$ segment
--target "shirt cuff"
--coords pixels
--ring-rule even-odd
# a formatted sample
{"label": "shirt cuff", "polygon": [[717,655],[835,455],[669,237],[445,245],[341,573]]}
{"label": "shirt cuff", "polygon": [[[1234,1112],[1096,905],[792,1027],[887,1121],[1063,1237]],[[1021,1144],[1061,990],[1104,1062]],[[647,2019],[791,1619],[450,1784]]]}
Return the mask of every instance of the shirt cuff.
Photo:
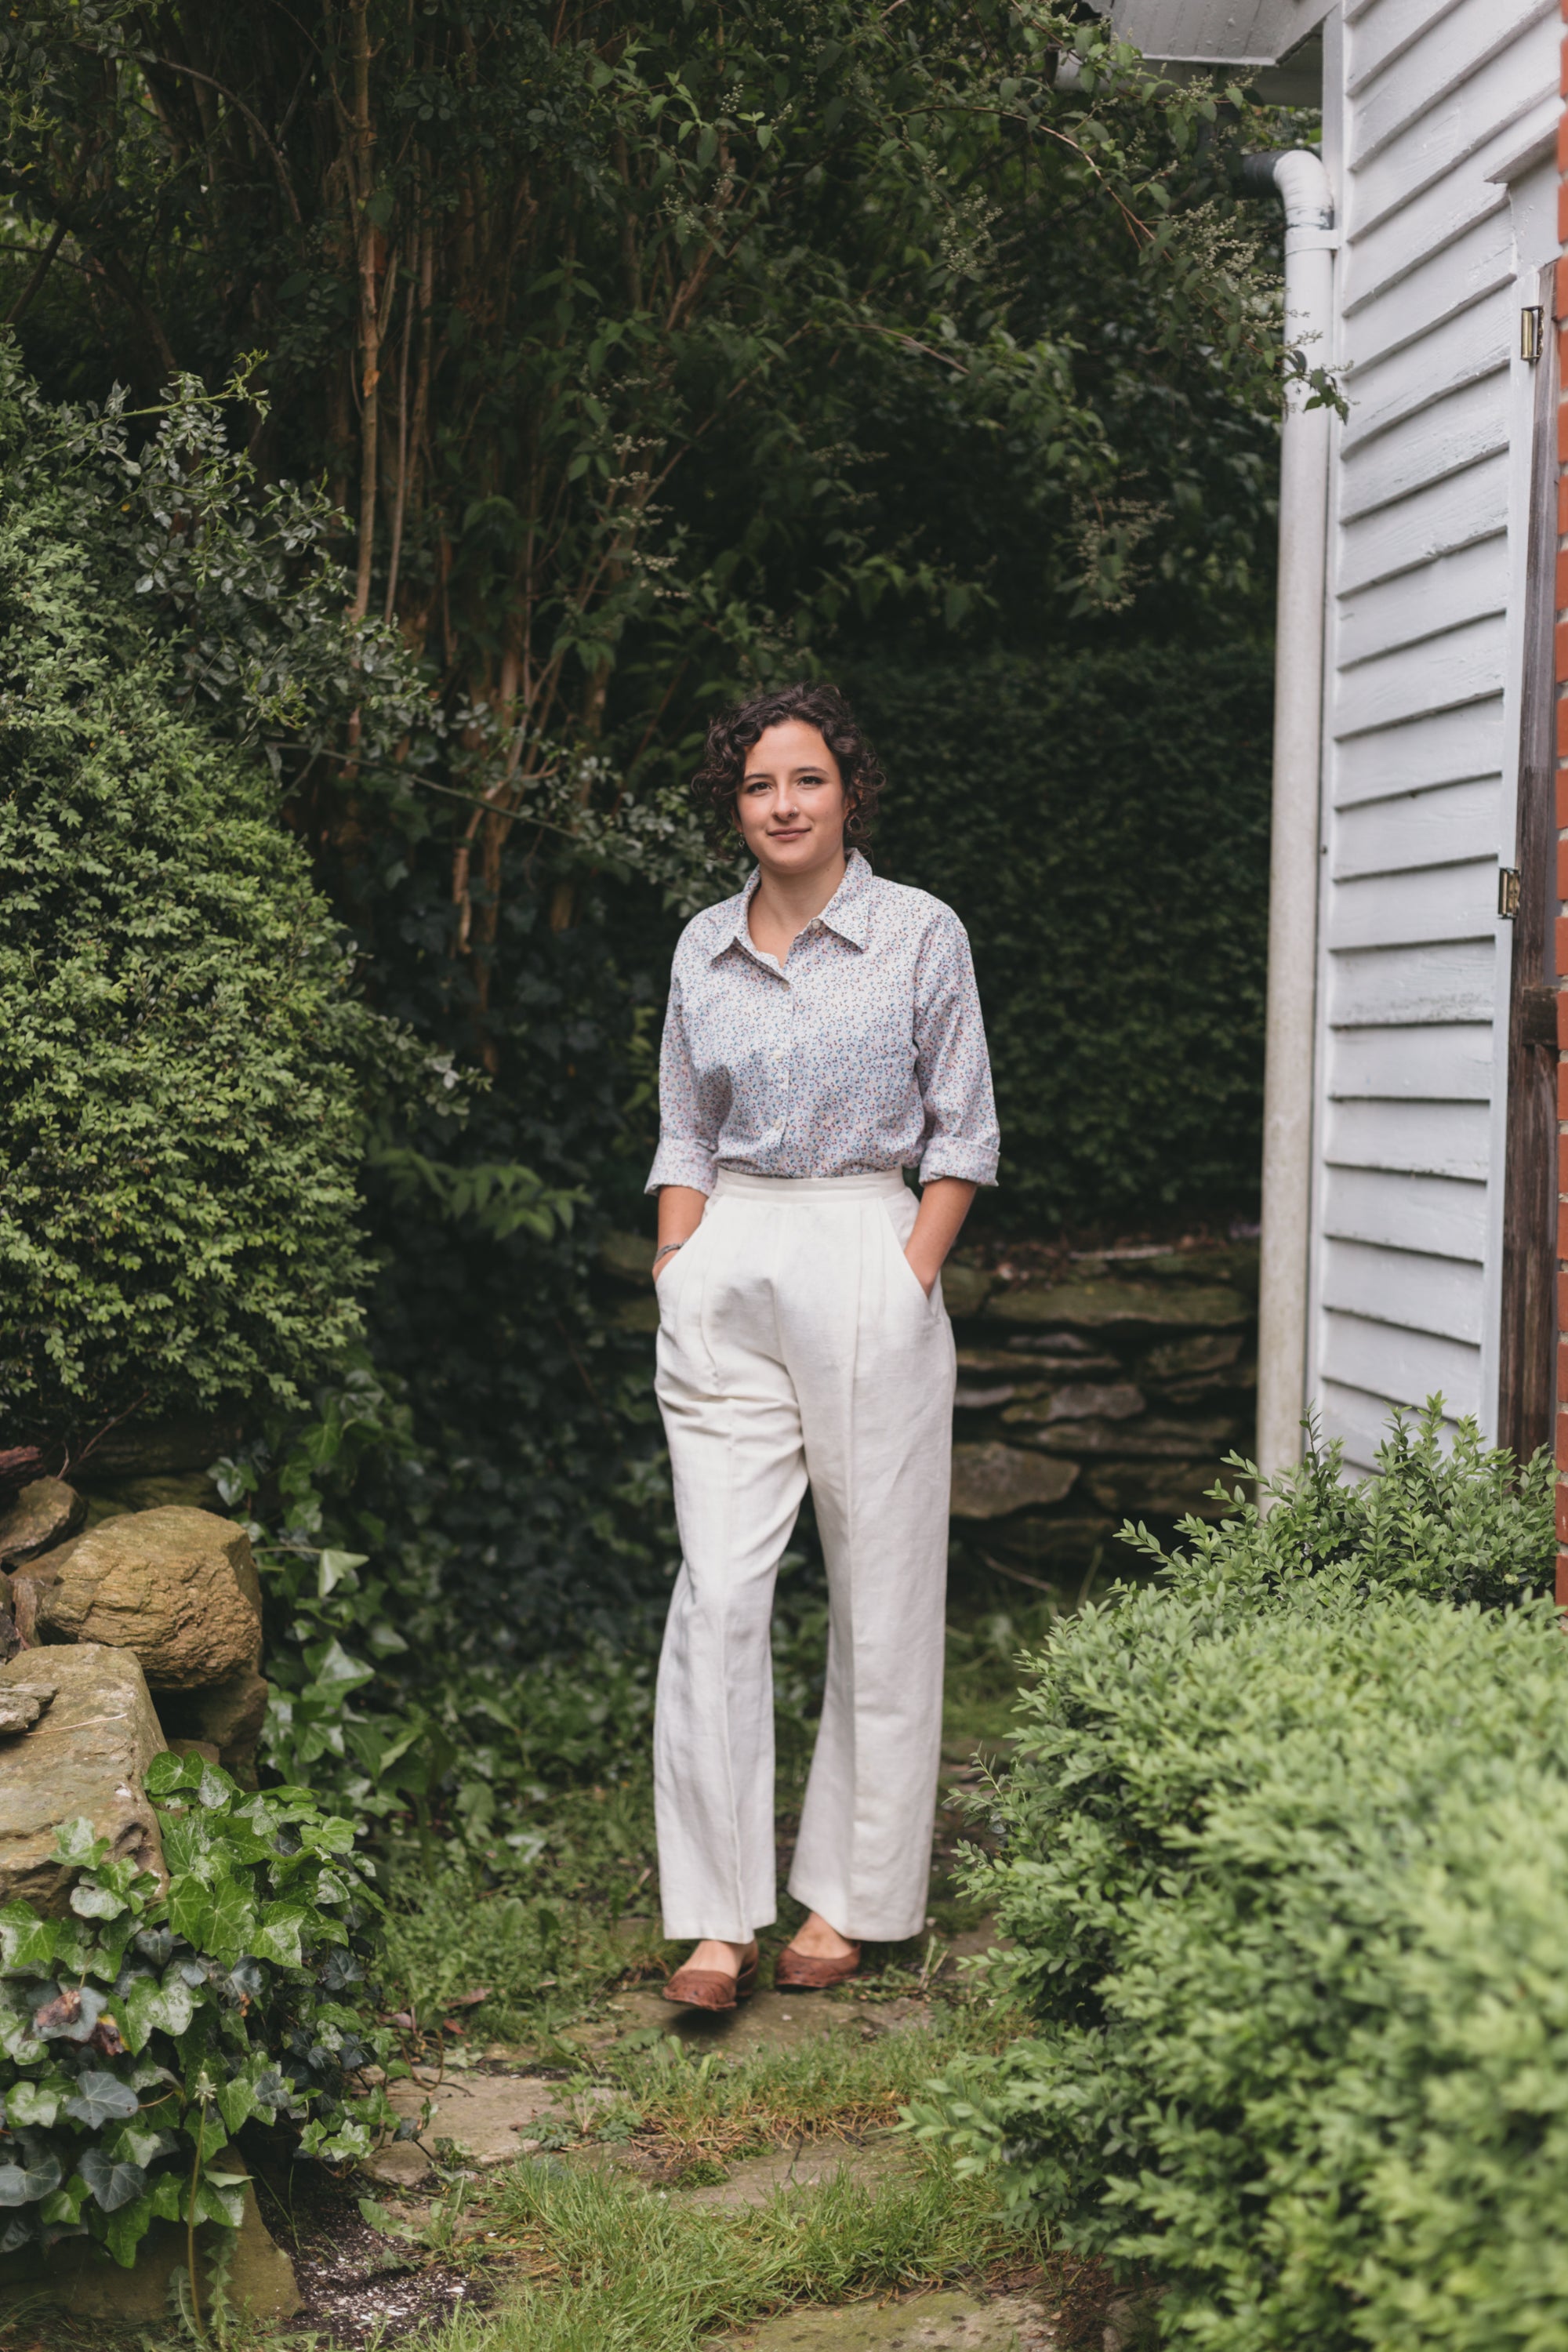
{"label": "shirt cuff", "polygon": [[996,1182],[999,1146],[966,1142],[953,1136],[934,1139],[925,1152],[918,1173],[922,1185],[940,1178],[955,1178],[983,1186],[993,1186]]}
{"label": "shirt cuff", "polygon": [[663,1187],[674,1185],[693,1188],[707,1195],[712,1192],[715,1181],[716,1152],[696,1139],[661,1138],[645,1190],[646,1193],[655,1193]]}

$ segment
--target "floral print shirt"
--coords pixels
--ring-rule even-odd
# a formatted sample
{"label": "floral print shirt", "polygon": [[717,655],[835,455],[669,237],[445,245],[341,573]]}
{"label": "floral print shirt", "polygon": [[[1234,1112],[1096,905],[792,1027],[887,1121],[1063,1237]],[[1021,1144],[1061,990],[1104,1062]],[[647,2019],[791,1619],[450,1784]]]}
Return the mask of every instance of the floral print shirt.
{"label": "floral print shirt", "polygon": [[752,942],[748,916],[760,875],[754,870],[742,893],[700,913],[684,930],[675,953],[660,1067],[660,1139],[647,1190],[676,1184],[710,1192],[718,1168],[775,1178],[821,1178],[917,1166],[922,1181],[947,1175],[987,1185],[995,1181],[999,1141],[984,1033],[967,934],[952,910],[928,894],[878,877],[859,852],[851,852],[843,883],[826,908],[797,935],[784,966]]}

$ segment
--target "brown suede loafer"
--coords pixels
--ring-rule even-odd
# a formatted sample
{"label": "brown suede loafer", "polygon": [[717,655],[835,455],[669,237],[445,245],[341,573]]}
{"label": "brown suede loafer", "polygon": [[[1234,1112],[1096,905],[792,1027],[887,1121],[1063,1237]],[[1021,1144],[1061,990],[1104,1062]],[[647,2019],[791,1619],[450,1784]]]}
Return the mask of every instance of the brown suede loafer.
{"label": "brown suede loafer", "polygon": [[857,1942],[849,1952],[838,1958],[817,1957],[798,1952],[792,1947],[786,1947],[776,1961],[774,1982],[779,1990],[825,1990],[848,1980],[858,1971],[862,1949]]}
{"label": "brown suede loafer", "polygon": [[758,1958],[755,1952],[734,1978],[720,1970],[698,1969],[688,1965],[678,1970],[662,1989],[662,1998],[674,2003],[719,2011],[733,2009],[739,2000],[756,1991]]}

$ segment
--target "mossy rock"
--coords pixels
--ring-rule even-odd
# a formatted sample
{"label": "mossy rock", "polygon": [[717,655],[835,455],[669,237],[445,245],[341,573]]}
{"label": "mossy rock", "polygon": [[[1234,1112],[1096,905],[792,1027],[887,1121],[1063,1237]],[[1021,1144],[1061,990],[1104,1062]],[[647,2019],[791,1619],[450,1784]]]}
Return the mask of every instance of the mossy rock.
{"label": "mossy rock", "polygon": [[1077,1465],[994,1442],[985,1444],[959,1444],[952,1448],[952,1514],[956,1518],[981,1521],[1002,1517],[1023,1509],[1055,1504],[1065,1498],[1079,1476]]}
{"label": "mossy rock", "polygon": [[1092,1329],[1123,1327],[1150,1328],[1222,1328],[1247,1324],[1252,1314],[1248,1300],[1234,1288],[1213,1285],[1135,1283],[1107,1281],[1079,1281],[1047,1286],[1022,1286],[987,1302],[986,1319],[1016,1324]]}
{"label": "mossy rock", "polygon": [[[92,2239],[65,2239],[45,2254],[28,2252],[0,2258],[0,2321],[8,2305],[25,2307],[47,2303],[72,2316],[154,2326],[161,2338],[168,2322],[171,2280],[187,2261],[187,2232],[178,2223],[154,2221],[138,2248],[134,2268],[124,2270]],[[229,2301],[258,2324],[286,2320],[300,2310],[302,2300],[290,2260],[272,2238],[261,2218],[252,2187],[244,2190],[243,2218],[237,2233],[209,2222],[199,2226],[196,2235],[198,2281],[205,2289],[209,2267],[224,2239],[231,2240],[233,2258],[226,2290]]]}
{"label": "mossy rock", "polygon": [[656,1244],[644,1235],[619,1230],[608,1232],[602,1239],[596,1255],[600,1269],[618,1281],[634,1285],[640,1289],[648,1283]]}

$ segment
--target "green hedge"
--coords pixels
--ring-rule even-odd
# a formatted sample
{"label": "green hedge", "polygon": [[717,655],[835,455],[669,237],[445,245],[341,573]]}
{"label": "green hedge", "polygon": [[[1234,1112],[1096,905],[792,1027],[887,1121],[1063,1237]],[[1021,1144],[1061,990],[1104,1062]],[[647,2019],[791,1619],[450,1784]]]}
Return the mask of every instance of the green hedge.
{"label": "green hedge", "polygon": [[990,1036],[1004,1142],[1000,1207],[1044,1223],[1121,1223],[1194,1205],[1212,1213],[1253,1211],[1258,1188],[1271,721],[1271,656],[1268,648],[1233,640],[1215,646],[1129,645],[1031,660],[1012,656],[903,675],[880,672],[852,682],[891,778],[873,862],[891,877],[931,890],[957,908],[973,938]]}
{"label": "green hedge", "polygon": [[1473,1589],[1479,1556],[1498,1560],[1500,1592],[1542,1584],[1552,1558],[1551,1468],[1542,1459],[1518,1487],[1471,1435],[1445,1468],[1432,1430],[1388,1456],[1383,1491],[1342,1507],[1323,1470],[1266,1528],[1245,1511],[1146,1590],[1061,1626],[1022,1702],[1018,1756],[992,1806],[1001,1852],[974,1863],[971,1883],[1018,1948],[1011,1969],[1037,2030],[1005,2057],[940,2086],[921,2124],[974,2165],[1003,2159],[1016,2201],[1045,2216],[1075,2246],[1162,2283],[1167,2336],[1224,2352],[1545,2346],[1568,2339],[1568,2273],[1555,2230],[1568,2182],[1568,1652],[1548,1601],[1494,1610],[1446,1596]]}
{"label": "green hedge", "polygon": [[339,1358],[360,1327],[355,1295],[367,1270],[356,1224],[361,1113],[355,1070],[384,1030],[352,997],[346,948],[311,881],[304,851],[280,826],[268,775],[177,710],[175,680],[104,542],[117,507],[110,471],[47,453],[68,421],[38,407],[9,353],[0,353],[0,1425],[12,1434],[89,1432],[118,1415],[293,1396],[296,1384]]}

